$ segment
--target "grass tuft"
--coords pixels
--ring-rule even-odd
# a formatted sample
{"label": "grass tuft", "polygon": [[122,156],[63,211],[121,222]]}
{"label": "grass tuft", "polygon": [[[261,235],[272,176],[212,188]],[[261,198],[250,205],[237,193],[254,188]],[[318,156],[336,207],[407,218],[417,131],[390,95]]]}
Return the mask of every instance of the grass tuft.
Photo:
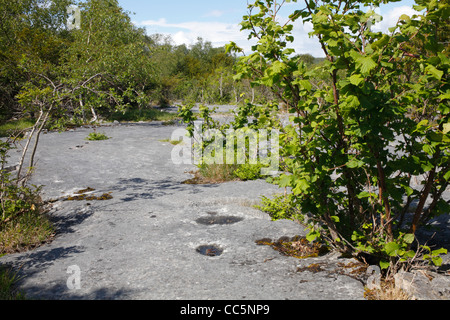
{"label": "grass tuft", "polygon": [[34,123],[34,122],[28,119],[20,119],[22,120],[17,120],[9,121],[1,125],[0,126],[0,137],[8,137],[12,135],[14,135],[26,129],[33,127]]}
{"label": "grass tuft", "polygon": [[86,140],[93,141],[98,141],[111,139],[109,137],[102,133],[93,132],[91,133],[90,133],[86,139]]}
{"label": "grass tuft", "polygon": [[365,288],[364,297],[368,300],[411,300],[411,296],[403,290],[396,287],[394,281],[381,281],[381,289],[376,289],[370,290],[367,288]]}
{"label": "grass tuft", "polygon": [[0,227],[0,254],[7,254],[26,251],[33,249],[45,243],[47,243],[54,237],[54,228],[47,215],[43,213],[35,212],[30,210],[8,221],[2,223]]}
{"label": "grass tuft", "polygon": [[198,171],[188,173],[194,174],[194,177],[183,182],[185,184],[216,184],[231,181],[236,181],[240,179],[234,173],[238,166],[237,165],[221,164],[213,164],[209,165],[200,165]]}
{"label": "grass tuft", "polygon": [[18,280],[17,274],[14,273],[9,269],[0,266],[0,300],[24,300],[25,296],[21,291],[16,290],[15,286]]}

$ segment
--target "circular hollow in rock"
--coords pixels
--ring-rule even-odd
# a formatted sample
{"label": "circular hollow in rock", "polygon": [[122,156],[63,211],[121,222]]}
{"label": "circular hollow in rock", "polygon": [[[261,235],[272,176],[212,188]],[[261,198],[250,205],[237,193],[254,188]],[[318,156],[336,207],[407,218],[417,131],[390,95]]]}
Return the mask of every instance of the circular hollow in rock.
{"label": "circular hollow in rock", "polygon": [[217,224],[222,225],[227,224],[231,224],[239,222],[243,220],[243,218],[232,216],[218,216],[212,215],[214,216],[201,217],[196,220],[197,223],[205,225],[210,225]]}
{"label": "circular hollow in rock", "polygon": [[214,245],[204,245],[200,246],[195,250],[199,253],[203,255],[210,256],[210,257],[217,256],[221,255],[223,253],[223,249]]}

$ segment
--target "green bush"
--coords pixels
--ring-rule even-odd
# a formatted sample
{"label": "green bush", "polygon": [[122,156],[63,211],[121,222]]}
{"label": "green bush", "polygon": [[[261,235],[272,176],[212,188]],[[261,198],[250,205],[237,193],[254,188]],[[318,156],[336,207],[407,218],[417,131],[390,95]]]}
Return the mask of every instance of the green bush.
{"label": "green bush", "polygon": [[98,141],[111,139],[109,137],[102,133],[93,132],[91,133],[90,133],[86,139],[92,141]]}
{"label": "green bush", "polygon": [[285,195],[281,194],[279,195],[275,195],[271,198],[262,195],[261,205],[256,205],[255,207],[264,212],[268,213],[273,221],[283,219],[294,220],[302,222],[304,221],[304,216],[300,212],[293,202],[294,198],[292,194]]}
{"label": "green bush", "polygon": [[11,178],[11,174],[4,169],[8,151],[11,148],[9,142],[0,142],[1,165],[0,176],[0,255],[30,249],[40,245],[48,241],[53,237],[54,231],[53,226],[45,213],[44,206],[40,197],[40,187],[22,185],[15,179]]}
{"label": "green bush", "polygon": [[264,166],[261,164],[251,164],[247,163],[245,164],[239,165],[237,169],[234,171],[234,175],[236,176],[241,180],[245,181],[246,180],[254,180],[262,178],[261,174],[261,170]]}
{"label": "green bush", "polygon": [[[260,169],[267,168],[266,159],[257,158],[256,161],[250,161],[251,156],[249,153],[249,137],[245,137],[245,152],[242,152],[242,159],[237,159],[237,151],[239,147],[235,139],[239,131],[245,135],[247,128],[253,129],[255,133],[260,129],[265,129],[279,125],[274,121],[277,104],[270,104],[270,108],[264,108],[259,106],[255,106],[246,101],[243,105],[239,106],[236,111],[234,121],[226,124],[222,124],[218,121],[213,119],[212,116],[216,109],[211,110],[204,106],[200,106],[198,115],[192,111],[194,105],[180,106],[178,113],[183,122],[187,124],[187,129],[189,136],[194,138],[194,150],[201,152],[202,156],[199,167],[200,174],[206,177],[216,176],[215,181],[248,180],[254,180],[263,178]],[[201,129],[202,133],[207,130],[212,129],[222,134],[223,140],[223,146],[215,146],[216,140],[202,136],[201,142],[196,141],[194,122],[198,121],[201,118],[202,125]],[[207,149],[212,146],[218,147],[223,155],[227,155],[227,147],[230,143],[234,152],[234,163],[216,164],[214,159],[216,148]],[[259,117],[249,122],[249,118],[252,113],[258,113]],[[235,129],[234,134],[228,135],[226,133],[228,129]],[[223,159],[225,163],[229,159]],[[259,135],[252,138],[259,138]],[[206,154],[211,150],[211,154]]]}
{"label": "green bush", "polygon": [[[236,79],[249,79],[253,85],[269,87],[293,114],[288,125],[281,127],[280,152],[284,172],[278,180],[279,186],[291,189],[297,207],[312,219],[310,238],[321,237],[342,252],[356,256],[371,255],[390,276],[401,267],[408,268],[413,260],[419,260],[413,253],[416,230],[437,215],[450,213],[450,205],[442,197],[450,182],[450,96],[448,42],[444,26],[448,18],[449,2],[416,0],[416,11],[424,13],[411,17],[402,15],[397,24],[386,33],[373,31],[371,25],[379,18],[374,11],[362,9],[380,4],[378,0],[361,2],[349,0],[306,1],[282,23],[277,15],[281,5],[271,0],[249,3],[249,15],[244,16],[241,26],[258,42],[252,47],[253,53],[240,57],[236,69]],[[317,37],[326,58],[322,64],[312,67],[304,63],[289,46],[294,40],[293,31],[294,23],[300,19],[313,25],[310,35]],[[249,106],[246,110],[258,120],[266,120],[260,110],[270,110],[271,105],[263,106]],[[418,202],[410,220],[405,217],[412,202]],[[412,182],[421,176],[423,185],[416,188]],[[243,52],[234,42],[227,49]],[[438,266],[441,260],[431,257],[432,262]],[[246,122],[247,113],[238,120]],[[434,254],[443,253],[447,250],[437,250]]]}

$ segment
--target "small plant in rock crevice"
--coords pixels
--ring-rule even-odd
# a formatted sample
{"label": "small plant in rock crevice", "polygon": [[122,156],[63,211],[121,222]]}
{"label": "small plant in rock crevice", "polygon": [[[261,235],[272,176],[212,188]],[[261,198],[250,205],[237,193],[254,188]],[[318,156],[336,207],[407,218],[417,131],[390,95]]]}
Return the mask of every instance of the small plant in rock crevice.
{"label": "small plant in rock crevice", "polygon": [[107,140],[111,138],[105,135],[106,134],[95,132],[95,131],[91,133],[90,132],[86,140],[92,141],[96,141]]}

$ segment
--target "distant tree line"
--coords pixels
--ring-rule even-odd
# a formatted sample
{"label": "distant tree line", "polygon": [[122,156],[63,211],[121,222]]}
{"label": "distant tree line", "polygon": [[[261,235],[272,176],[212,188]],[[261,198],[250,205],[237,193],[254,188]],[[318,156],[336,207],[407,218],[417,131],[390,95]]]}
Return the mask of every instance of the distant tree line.
{"label": "distant tree line", "polygon": [[[16,1],[0,0],[0,118],[2,122],[25,116],[43,120],[56,126],[69,122],[87,122],[119,112],[136,109],[140,110],[154,106],[165,106],[176,103],[235,104],[247,99],[254,103],[264,103],[275,98],[272,92],[264,86],[256,86],[249,80],[236,81],[234,67],[239,57],[227,52],[224,47],[213,47],[211,43],[200,38],[192,45],[174,45],[170,37],[158,34],[148,35],[144,29],[136,27],[131,21],[130,13],[123,10],[116,0],[84,0],[76,3],[81,19],[75,25],[69,7],[76,4],[73,0],[20,0]],[[304,54],[305,63],[314,63],[314,57]]]}

